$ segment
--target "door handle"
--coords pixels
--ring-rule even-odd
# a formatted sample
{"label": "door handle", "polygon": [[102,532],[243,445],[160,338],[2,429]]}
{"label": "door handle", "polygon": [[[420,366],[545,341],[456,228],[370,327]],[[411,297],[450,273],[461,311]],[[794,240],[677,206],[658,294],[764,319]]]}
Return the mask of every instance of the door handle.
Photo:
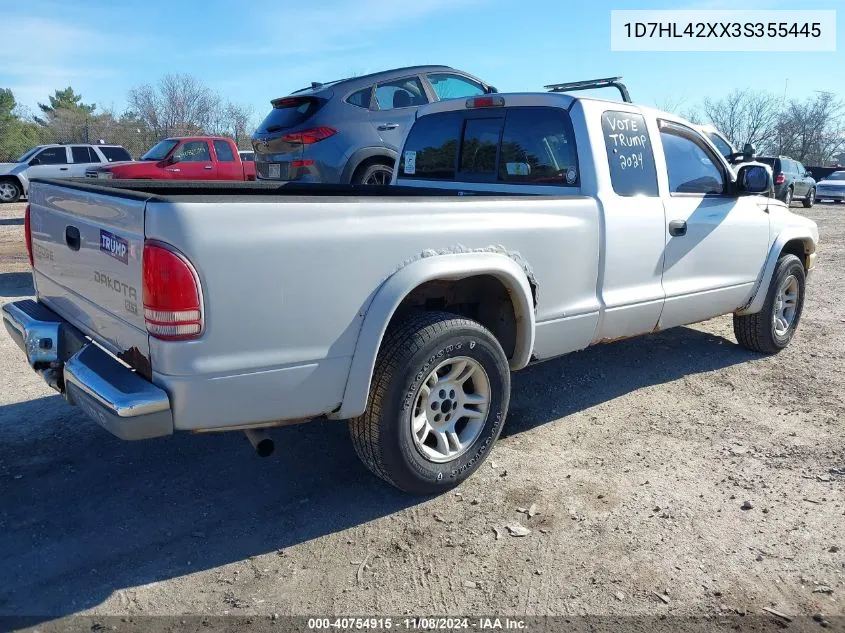
{"label": "door handle", "polygon": [[60,170],[62,171],[66,171],[69,169],[66,167],[61,167]]}
{"label": "door handle", "polygon": [[212,166],[211,165],[208,165],[204,166],[204,169],[207,170],[211,170],[212,168]]}
{"label": "door handle", "polygon": [[166,171],[171,172],[179,172],[182,171],[178,168],[166,168]]}
{"label": "door handle", "polygon": [[672,236],[682,236],[686,235],[687,229],[687,222],[683,220],[674,220],[669,222],[669,234]]}
{"label": "door handle", "polygon": [[81,244],[81,240],[79,231],[77,227],[71,226],[67,226],[65,233],[65,238],[67,246],[72,250],[77,251],[80,249]]}
{"label": "door handle", "polygon": [[384,131],[391,130],[395,129],[399,127],[399,123],[387,123],[385,124],[379,125],[377,129],[380,131]]}

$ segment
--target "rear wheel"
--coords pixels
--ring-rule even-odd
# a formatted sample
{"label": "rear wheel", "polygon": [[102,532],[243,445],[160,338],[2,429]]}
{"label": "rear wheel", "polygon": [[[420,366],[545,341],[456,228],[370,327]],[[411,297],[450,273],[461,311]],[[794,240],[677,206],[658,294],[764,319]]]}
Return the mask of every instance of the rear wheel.
{"label": "rear wheel", "polygon": [[368,408],[362,416],[350,420],[350,432],[356,452],[370,470],[385,481],[405,491],[418,494],[441,493],[459,484],[476,470],[488,455],[503,426],[509,403],[510,375],[507,359],[497,339],[480,324],[451,313],[437,312],[417,312],[389,329],[378,356],[372,379]]}
{"label": "rear wheel", "polygon": [[807,196],[803,202],[803,206],[806,208],[810,208],[813,207],[816,197],[816,192],[815,188],[811,188],[808,193]]}
{"label": "rear wheel", "polygon": [[389,185],[392,179],[393,173],[393,168],[387,164],[379,163],[372,163],[363,168],[359,168],[353,179],[353,184],[376,185]]}
{"label": "rear wheel", "polygon": [[802,313],[805,293],[805,271],[800,259],[793,254],[781,255],[774,272],[763,307],[759,313],[744,315],[734,315],[733,320],[735,334],[740,345],[751,350],[768,354],[774,354],[785,348],[791,340],[797,327]]}
{"label": "rear wheel", "polygon": [[18,201],[22,194],[20,185],[15,180],[2,180],[0,183],[0,203],[13,203]]}

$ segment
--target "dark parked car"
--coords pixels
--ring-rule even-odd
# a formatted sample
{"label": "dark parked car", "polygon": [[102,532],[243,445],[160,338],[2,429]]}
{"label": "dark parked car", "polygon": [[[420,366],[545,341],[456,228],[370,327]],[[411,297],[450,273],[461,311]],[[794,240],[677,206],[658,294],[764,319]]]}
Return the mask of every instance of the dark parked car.
{"label": "dark parked car", "polygon": [[495,88],[466,73],[447,66],[414,66],[325,83],[317,82],[286,97],[272,101],[273,108],[252,137],[258,179],[331,183],[386,184],[390,182],[399,147],[420,106],[444,99],[470,97],[496,92]]}
{"label": "dark parked car", "polygon": [[816,182],[809,171],[798,161],[783,156],[773,157],[758,156],[754,160],[770,165],[773,171],[774,179],[774,193],[776,198],[783,201],[788,205],[795,199],[801,199],[805,208],[813,207],[816,197]]}

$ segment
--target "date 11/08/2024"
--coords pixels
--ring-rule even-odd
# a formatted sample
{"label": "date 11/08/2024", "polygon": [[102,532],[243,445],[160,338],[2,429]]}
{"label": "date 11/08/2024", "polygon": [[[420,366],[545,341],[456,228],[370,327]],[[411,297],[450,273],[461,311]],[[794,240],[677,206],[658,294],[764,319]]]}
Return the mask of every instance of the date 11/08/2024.
{"label": "date 11/08/2024", "polygon": [[526,626],[524,620],[512,618],[487,617],[467,618],[419,617],[383,618],[337,617],[335,618],[309,618],[307,625],[310,630],[380,630],[401,629],[415,631],[461,630],[470,631],[525,630]]}

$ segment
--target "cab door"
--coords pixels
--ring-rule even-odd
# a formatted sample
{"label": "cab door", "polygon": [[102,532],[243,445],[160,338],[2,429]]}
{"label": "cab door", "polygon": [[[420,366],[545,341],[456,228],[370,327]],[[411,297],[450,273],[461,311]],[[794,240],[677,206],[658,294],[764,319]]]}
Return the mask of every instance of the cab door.
{"label": "cab door", "polygon": [[222,180],[244,180],[244,173],[242,165],[236,158],[235,154],[229,142],[224,140],[213,140],[213,145],[216,161],[216,167],[217,179]]}
{"label": "cab door", "polygon": [[67,146],[52,146],[44,149],[30,159],[27,171],[27,176],[30,180],[34,178],[61,178],[70,177],[70,170],[68,152]]}
{"label": "cab door", "polygon": [[216,167],[212,160],[208,140],[188,140],[183,142],[175,151],[170,160],[170,164],[165,169],[173,179],[199,180],[213,180],[217,178],[217,172]]}
{"label": "cab door", "polygon": [[415,76],[385,82],[377,85],[374,91],[374,106],[378,109],[371,112],[370,119],[384,145],[398,152],[407,131],[415,117],[416,110],[429,102],[426,92],[419,77]]}
{"label": "cab door", "polygon": [[71,146],[70,149],[73,162],[70,166],[70,175],[74,177],[84,177],[87,168],[94,164],[99,164],[99,158],[93,150],[87,146],[82,145],[78,146]]}
{"label": "cab door", "polygon": [[658,124],[660,129],[660,141],[665,169],[659,170],[663,203],[666,210],[666,241],[662,281],[667,298],[658,324],[661,329],[698,321],[734,311],[746,301],[756,282],[767,254],[769,237],[768,198],[760,196],[734,194],[727,166],[695,130],[679,123],[660,120]]}

